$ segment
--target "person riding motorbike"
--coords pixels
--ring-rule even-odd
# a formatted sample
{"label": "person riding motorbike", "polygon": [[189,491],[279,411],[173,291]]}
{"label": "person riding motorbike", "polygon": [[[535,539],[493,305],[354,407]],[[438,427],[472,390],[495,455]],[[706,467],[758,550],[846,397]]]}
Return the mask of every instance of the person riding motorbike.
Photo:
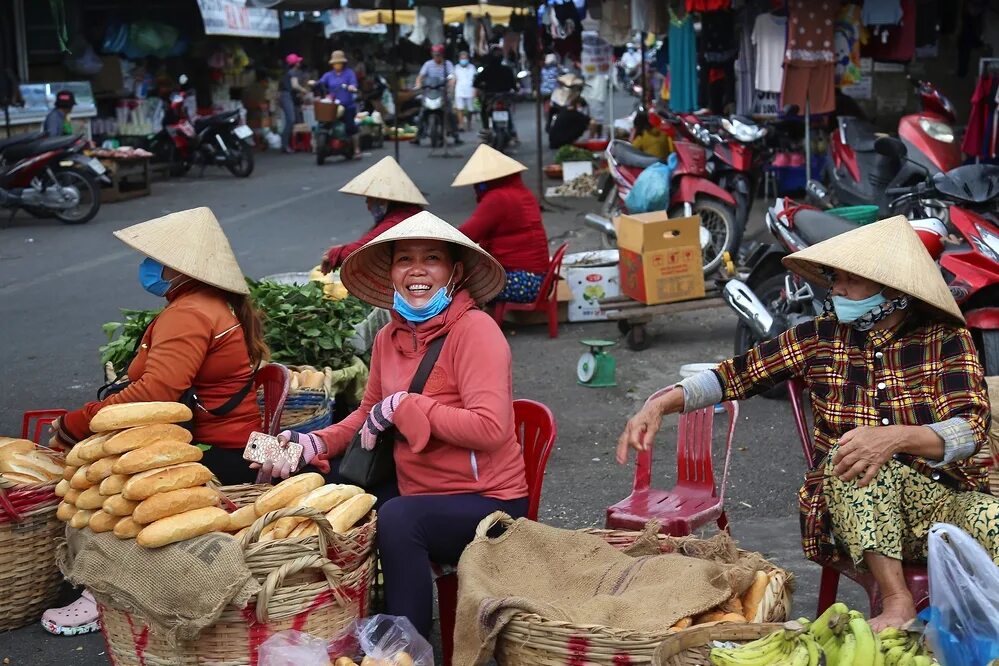
{"label": "person riding motorbike", "polygon": [[[435,79],[441,81],[446,81],[446,92],[448,100],[453,102],[455,98],[455,67],[453,63],[445,59],[445,48],[443,44],[435,44],[431,49],[431,59],[424,62],[417,76],[414,87],[418,91],[422,88],[427,79]],[[451,108],[446,108],[447,122],[451,129],[450,133],[456,145],[463,143],[458,134],[458,126],[457,119]],[[421,113],[417,136],[413,143],[418,145],[420,140],[426,136],[426,125],[424,117]]]}
{"label": "person riding motorbike", "polygon": [[[481,72],[477,74],[473,84],[483,98],[481,112],[482,124],[484,128],[489,127],[489,112],[490,108],[489,99],[491,95],[507,94],[516,90],[517,86],[516,77],[512,69],[503,63],[503,50],[498,46],[493,46],[490,50],[486,63]],[[517,142],[517,133],[512,112],[509,120],[512,139]]]}
{"label": "person riding motorbike", "polygon": [[346,134],[350,137],[354,145],[353,159],[361,159],[362,155],[360,150],[359,133],[355,120],[357,109],[355,98],[358,88],[358,80],[352,69],[346,67],[347,59],[342,50],[333,50],[329,62],[331,69],[320,77],[318,84],[322,92],[336,100],[344,109],[342,120]]}

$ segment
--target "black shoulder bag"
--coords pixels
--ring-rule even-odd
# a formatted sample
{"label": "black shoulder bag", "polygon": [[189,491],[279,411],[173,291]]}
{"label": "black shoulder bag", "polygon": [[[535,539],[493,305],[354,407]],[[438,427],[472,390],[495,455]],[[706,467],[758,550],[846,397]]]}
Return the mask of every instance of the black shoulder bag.
{"label": "black shoulder bag", "polygon": [[[378,435],[375,447],[371,450],[364,449],[361,445],[360,431],[354,436],[342,458],[339,470],[340,475],[345,481],[353,483],[367,490],[391,479],[395,474],[394,445],[398,435],[396,427],[390,427]],[[433,340],[428,346],[408,389],[408,393],[422,393],[429,375],[441,352],[446,335]]]}

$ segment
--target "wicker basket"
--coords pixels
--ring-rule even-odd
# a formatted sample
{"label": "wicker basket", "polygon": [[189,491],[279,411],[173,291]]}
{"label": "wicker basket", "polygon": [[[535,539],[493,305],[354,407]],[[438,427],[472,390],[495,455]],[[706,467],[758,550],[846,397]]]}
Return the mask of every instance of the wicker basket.
{"label": "wicker basket", "polygon": [[140,618],[114,606],[110,599],[96,595],[111,663],[116,666],[182,666],[201,664],[216,666],[256,666],[259,646],[276,632],[294,628],[326,640],[335,638],[358,618],[367,615],[370,586],[374,570],[374,557],[370,554],[363,563],[352,571],[346,572],[321,555],[332,529],[321,513],[306,507],[272,512],[258,519],[249,533],[258,535],[267,524],[284,517],[301,516],[315,520],[320,527],[320,536],[311,543],[301,539],[297,555],[289,557],[288,551],[277,546],[281,541],[255,543],[246,552],[246,563],[253,576],[262,584],[262,589],[246,608],[226,607],[216,624],[203,631],[196,641],[183,641],[171,646]]}
{"label": "wicker basket", "polygon": [[[0,479],[0,632],[16,629],[37,621],[45,610],[56,600],[63,578],[57,565],[55,540],[63,535],[64,525],[55,516],[60,499],[54,494],[55,482],[31,485],[16,485]],[[64,465],[63,460],[58,454],[44,450],[49,455]]]}
{"label": "wicker basket", "polygon": [[762,638],[782,629],[782,624],[719,624],[710,626],[694,627],[675,634],[664,640],[655,651],[652,661],[653,666],[711,666],[710,655],[712,641],[748,642]]}
{"label": "wicker basket", "polygon": [[[334,400],[325,388],[316,389],[304,388],[289,389],[283,410],[280,425],[281,429],[294,430],[300,432],[310,432],[327,427],[332,424]],[[292,372],[306,368],[312,370],[317,370],[310,366],[288,366],[288,370]],[[263,393],[259,390],[257,399],[259,406],[263,407]]]}
{"label": "wicker basket", "polygon": [[[517,613],[504,628],[497,641],[495,653],[497,661],[505,666],[566,666],[572,664],[586,664],[590,666],[608,666],[650,664],[655,650],[666,637],[682,633],[649,633],[619,630],[603,626],[582,625],[550,620],[532,614]],[[791,608],[790,574],[776,567],[770,566],[766,573],[772,574],[771,584],[761,603],[758,617],[760,622],[784,622]],[[634,544],[641,534],[637,532],[589,529],[584,531],[600,537],[618,549],[624,550]],[[659,534],[660,552],[683,552],[684,547],[701,541],[692,537],[673,537]]]}

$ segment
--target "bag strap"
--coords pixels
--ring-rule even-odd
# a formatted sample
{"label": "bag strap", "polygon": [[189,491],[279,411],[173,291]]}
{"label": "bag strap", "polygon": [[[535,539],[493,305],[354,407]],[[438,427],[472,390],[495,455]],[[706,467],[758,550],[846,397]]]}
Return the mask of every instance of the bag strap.
{"label": "bag strap", "polygon": [[410,385],[408,392],[413,393],[422,393],[431,371],[439,357],[446,338],[446,334],[437,338],[430,342]]}
{"label": "bag strap", "polygon": [[213,409],[209,409],[204,406],[196,394],[192,393],[193,400],[197,407],[216,417],[220,417],[226,415],[238,406],[248,394],[253,387],[255,382],[255,376],[260,367],[260,363],[258,362],[246,383],[224,403],[220,406]]}

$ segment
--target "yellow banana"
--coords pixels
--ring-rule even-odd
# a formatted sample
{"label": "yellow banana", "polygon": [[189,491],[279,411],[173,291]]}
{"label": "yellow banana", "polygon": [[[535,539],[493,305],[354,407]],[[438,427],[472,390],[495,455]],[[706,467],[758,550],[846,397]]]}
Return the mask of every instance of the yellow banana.
{"label": "yellow banana", "polygon": [[877,636],[883,641],[899,638],[906,639],[909,637],[908,632],[895,627],[887,627],[879,632],[878,632]]}
{"label": "yellow banana", "polygon": [[849,614],[849,608],[840,601],[831,605],[813,622],[809,626],[809,631],[818,639],[821,644],[832,632],[830,627],[830,623],[836,616]]}
{"label": "yellow banana", "polygon": [[887,638],[880,638],[882,649],[886,652],[891,649],[897,647],[902,647],[907,649],[909,647],[910,643],[908,636],[903,637]]}
{"label": "yellow banana", "polygon": [[907,647],[900,645],[892,647],[885,652],[885,666],[899,666],[901,657],[907,652]]}
{"label": "yellow banana", "polygon": [[918,649],[918,645],[913,645],[906,650],[906,651],[900,658],[898,662],[898,666],[914,666],[914,662],[915,654]]}
{"label": "yellow banana", "polygon": [[838,660],[839,655],[842,646],[838,638],[832,635],[830,638],[820,644],[826,657],[827,665],[832,666],[839,663]]}
{"label": "yellow banana", "polygon": [[810,662],[810,654],[806,645],[799,643],[792,652],[789,658],[788,663],[792,666],[808,666]]}
{"label": "yellow banana", "polygon": [[931,666],[933,660],[929,656],[923,655],[918,655],[914,657],[913,662],[914,666]]}
{"label": "yellow banana", "polygon": [[738,648],[716,648],[711,651],[710,656],[712,663],[721,666],[752,666],[776,663],[790,652],[791,646],[784,640],[783,631],[779,631],[764,638],[742,646]]}
{"label": "yellow banana", "polygon": [[837,666],[855,666],[856,662],[855,659],[857,651],[857,644],[855,635],[852,633],[847,633],[844,639],[836,662]]}
{"label": "yellow banana", "polygon": [[808,652],[808,666],[818,666],[824,655],[817,641],[812,635],[806,633],[799,637],[799,644],[804,645]]}
{"label": "yellow banana", "polygon": [[875,638],[870,626],[862,614],[852,611],[849,626],[850,631],[855,640],[856,645],[853,666],[874,666],[876,649]]}

